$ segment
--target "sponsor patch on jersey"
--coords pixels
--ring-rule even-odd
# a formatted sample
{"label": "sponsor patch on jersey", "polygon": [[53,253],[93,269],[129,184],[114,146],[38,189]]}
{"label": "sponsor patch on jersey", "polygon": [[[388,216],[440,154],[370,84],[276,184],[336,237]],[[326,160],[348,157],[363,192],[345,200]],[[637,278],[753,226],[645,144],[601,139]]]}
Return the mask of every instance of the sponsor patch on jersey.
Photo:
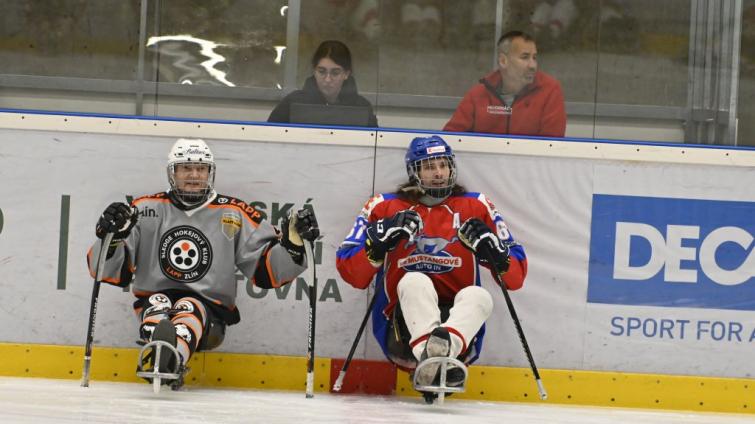
{"label": "sponsor patch on jersey", "polygon": [[143,209],[139,210],[138,215],[139,213],[139,218],[157,218],[159,217],[157,213],[156,209],[145,206]]}
{"label": "sponsor patch on jersey", "polygon": [[160,240],[159,259],[161,270],[166,277],[177,282],[190,283],[198,281],[206,275],[212,263],[212,249],[208,238],[201,232],[195,228],[188,226],[179,226],[167,231]]}
{"label": "sponsor patch on jersey", "polygon": [[231,213],[223,213],[221,219],[221,223],[222,231],[228,240],[233,240],[235,236],[241,228],[242,223],[240,218],[237,214]]}
{"label": "sponsor patch on jersey", "polygon": [[512,111],[511,107],[507,106],[491,105],[487,106],[487,113],[495,115],[511,115]]}
{"label": "sponsor patch on jersey", "polygon": [[450,241],[440,237],[431,237],[419,236],[415,239],[416,249],[410,255],[397,261],[397,265],[404,270],[428,273],[445,273],[462,266],[462,258],[454,256],[444,250],[448,245],[459,239],[454,236]]}

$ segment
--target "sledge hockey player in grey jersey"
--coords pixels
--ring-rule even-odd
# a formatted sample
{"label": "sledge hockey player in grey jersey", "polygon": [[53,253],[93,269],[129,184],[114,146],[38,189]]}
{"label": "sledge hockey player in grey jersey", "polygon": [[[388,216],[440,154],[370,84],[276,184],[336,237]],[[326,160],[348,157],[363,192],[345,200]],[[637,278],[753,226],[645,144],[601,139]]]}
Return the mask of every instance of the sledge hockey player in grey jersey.
{"label": "sledge hockey player in grey jersey", "polygon": [[[214,192],[215,162],[207,143],[199,139],[178,139],[169,153],[167,171],[170,188],[167,192],[137,198],[130,205],[114,203],[107,207],[96,225],[96,236],[103,241],[109,232],[113,234],[100,280],[121,287],[127,286],[133,282],[132,292],[137,298],[133,307],[141,320],[140,337],[146,343],[156,345],[155,339],[167,343],[172,349],[162,350],[158,364],[160,370],[170,370],[179,376],[173,382],[162,381],[180,388],[185,364],[196,350],[211,350],[220,345],[224,337],[226,325],[238,324],[240,316],[236,306],[237,282],[235,275],[236,267],[257,286],[263,288],[279,287],[292,281],[307,268],[304,240],[313,241],[319,234],[315,215],[310,209],[302,209],[289,215],[282,225],[280,234],[269,222],[263,220],[261,213],[241,200]],[[87,254],[89,269],[93,277],[101,243],[98,239]],[[153,358],[158,348],[143,357],[140,353],[139,371],[154,369]]]}

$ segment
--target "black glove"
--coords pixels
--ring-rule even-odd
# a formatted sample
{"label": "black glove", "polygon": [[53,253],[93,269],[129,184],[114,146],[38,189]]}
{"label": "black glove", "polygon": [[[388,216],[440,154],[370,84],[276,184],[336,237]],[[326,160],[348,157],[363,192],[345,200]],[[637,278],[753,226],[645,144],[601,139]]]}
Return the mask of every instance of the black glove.
{"label": "black glove", "polygon": [[320,233],[317,220],[313,210],[311,209],[302,208],[296,212],[294,225],[297,232],[301,239],[306,240],[312,243],[320,236]]}
{"label": "black glove", "polygon": [[406,239],[413,238],[417,233],[421,232],[423,225],[421,218],[418,213],[412,210],[403,210],[398,212],[390,218],[385,218],[368,224],[367,227],[366,253],[369,260],[374,264],[378,264],[382,263],[387,252],[394,249],[401,239]]}
{"label": "black glove", "polygon": [[281,245],[288,251],[295,263],[301,265],[305,254],[304,243],[304,239],[312,243],[318,238],[320,234],[317,221],[313,211],[310,209],[301,208],[296,212],[290,211],[288,215],[284,220],[282,224],[282,232]]}
{"label": "black glove", "polygon": [[138,213],[135,207],[133,208],[124,203],[114,202],[108,206],[99,219],[96,226],[96,236],[103,240],[108,233],[115,233],[111,242],[119,242],[126,238],[138,220]]}
{"label": "black glove", "polygon": [[463,245],[474,253],[481,263],[486,263],[493,267],[494,271],[499,274],[505,273],[509,267],[509,247],[503,243],[490,229],[483,221],[477,218],[471,218],[464,222],[458,230],[458,236]]}

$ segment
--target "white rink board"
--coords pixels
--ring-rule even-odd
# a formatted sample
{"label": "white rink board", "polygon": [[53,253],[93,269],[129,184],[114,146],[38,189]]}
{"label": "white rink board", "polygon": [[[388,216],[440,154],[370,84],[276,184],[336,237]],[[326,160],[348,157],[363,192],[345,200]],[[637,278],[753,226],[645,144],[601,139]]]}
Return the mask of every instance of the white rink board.
{"label": "white rink board", "polygon": [[[0,317],[5,324],[0,331],[0,341],[73,345],[83,344],[87,326],[92,280],[86,268],[86,252],[94,240],[94,224],[104,208],[112,201],[125,201],[125,196],[155,193],[167,189],[165,166],[168,151],[174,140],[165,138],[42,132],[2,131],[0,137],[3,152],[1,173],[3,199],[14,199],[13,203],[2,202],[4,226],[0,239],[0,284],[9,295]],[[372,186],[371,170],[374,147],[311,146],[305,145],[208,140],[216,156],[217,166],[216,187],[219,192],[266,203],[265,211],[271,215],[274,202],[302,204],[311,197],[324,235],[322,264],[318,266],[321,296],[325,280],[336,278],[335,249],[350,227],[353,209],[371,195]],[[248,296],[246,282],[240,282],[238,292],[238,304],[243,322],[228,329],[222,351],[302,356],[306,351],[308,300],[293,284],[279,294],[272,290],[259,299]],[[361,316],[367,305],[364,293],[346,288],[343,282],[337,282],[342,302],[336,302],[332,293],[318,305],[318,355],[339,356],[349,346],[356,328],[349,316]],[[107,284],[102,284],[94,344],[108,346],[131,347],[137,338],[137,323],[132,310],[133,296]],[[61,197],[70,195],[70,221],[66,289],[57,291],[57,265],[61,208]],[[347,331],[333,331],[346,325]],[[255,288],[258,297],[265,291]]]}
{"label": "white rink board", "polygon": [[[610,233],[591,234],[594,195],[740,202],[747,208],[755,202],[755,171],[753,167],[575,158],[567,143],[545,156],[519,151],[508,153],[503,148],[481,149],[492,141],[448,136],[457,152],[460,180],[469,190],[485,192],[505,217],[514,236],[526,247],[530,269],[524,289],[511,294],[539,368],[602,370],[730,377],[753,377],[755,370],[751,357],[755,316],[751,309],[730,309],[731,304],[684,307],[629,303],[588,302],[591,262],[591,242]],[[83,345],[92,283],[86,270],[84,254],[93,241],[94,223],[109,202],[166,189],[165,157],[174,138],[137,135],[112,135],[24,130],[0,130],[0,206],[4,223],[0,236],[0,285],[6,293],[0,315],[0,342]],[[264,204],[269,215],[274,205],[312,200],[324,235],[323,262],[318,266],[321,294],[324,280],[333,279],[338,287],[318,303],[317,354],[326,357],[342,357],[347,353],[371,294],[352,289],[336,275],[335,250],[350,228],[355,216],[374,189],[388,192],[404,179],[403,153],[412,133],[379,133],[377,152],[372,144],[276,141],[272,134],[269,140],[226,140],[206,137],[218,159],[217,191]],[[307,296],[297,300],[295,286],[284,295],[271,290],[262,298],[251,298],[241,282],[238,301],[243,322],[231,328],[220,351],[302,356],[306,351]],[[116,288],[102,286],[95,344],[124,347],[134,346],[137,324],[131,311],[132,296]],[[494,294],[495,308],[479,364],[528,367],[499,289],[487,277],[483,285]],[[71,196],[66,289],[57,290],[61,195]],[[671,330],[617,335],[616,323],[631,318],[654,324],[690,321],[686,338]],[[692,321],[737,323],[741,340],[716,339],[692,332]],[[377,360],[383,356],[369,334],[356,356]],[[668,225],[691,224],[683,214],[669,217]],[[746,291],[755,291],[755,276],[737,285]],[[744,261],[740,268],[754,276],[755,262]],[[691,297],[697,296],[694,284],[667,283],[689,289]],[[705,226],[715,225],[716,217],[705,215]],[[695,267],[683,260],[681,268]]]}

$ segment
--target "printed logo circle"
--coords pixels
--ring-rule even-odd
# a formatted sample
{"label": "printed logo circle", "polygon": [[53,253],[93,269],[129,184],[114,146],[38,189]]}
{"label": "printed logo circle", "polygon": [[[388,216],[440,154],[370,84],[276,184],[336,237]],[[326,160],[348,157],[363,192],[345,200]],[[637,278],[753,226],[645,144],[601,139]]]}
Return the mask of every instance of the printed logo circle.
{"label": "printed logo circle", "polygon": [[212,263],[212,249],[208,238],[201,232],[195,228],[188,226],[181,226],[168,230],[160,240],[159,260],[163,274],[170,279],[179,282],[190,283],[198,281],[207,273]]}

